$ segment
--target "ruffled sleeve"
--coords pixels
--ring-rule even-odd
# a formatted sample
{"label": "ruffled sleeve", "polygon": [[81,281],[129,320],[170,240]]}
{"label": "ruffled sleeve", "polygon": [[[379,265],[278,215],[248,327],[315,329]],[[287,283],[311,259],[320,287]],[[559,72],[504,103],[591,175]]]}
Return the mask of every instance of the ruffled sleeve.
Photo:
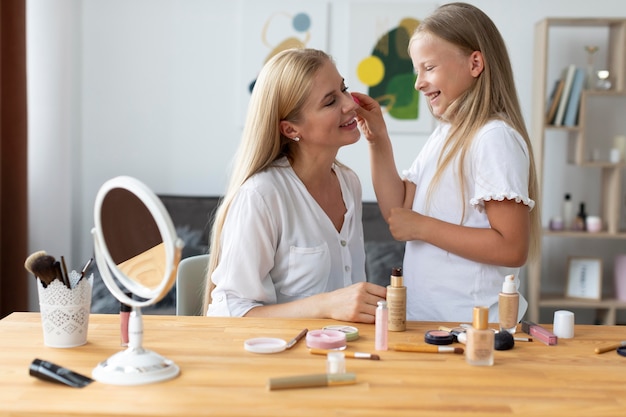
{"label": "ruffled sleeve", "polygon": [[502,201],[506,199],[521,202],[532,209],[536,202],[529,197],[529,172],[530,160],[528,149],[523,139],[519,133],[503,122],[492,122],[485,126],[481,131],[472,146],[473,157],[469,159],[473,162],[471,168],[475,186],[469,203],[481,212],[484,210],[484,202],[492,200]]}

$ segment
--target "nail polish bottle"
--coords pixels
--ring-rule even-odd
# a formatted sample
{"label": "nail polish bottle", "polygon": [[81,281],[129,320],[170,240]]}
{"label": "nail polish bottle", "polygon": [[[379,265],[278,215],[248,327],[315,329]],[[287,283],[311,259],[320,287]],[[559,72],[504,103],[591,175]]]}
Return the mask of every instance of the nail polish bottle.
{"label": "nail polish bottle", "polygon": [[375,350],[388,350],[388,316],[387,301],[378,301],[378,305],[376,310],[375,321]]}
{"label": "nail polish bottle", "polygon": [[519,299],[519,295],[515,283],[515,275],[506,275],[504,281],[502,290],[499,294],[499,299],[498,303],[499,311],[499,323],[501,331],[506,331],[512,334],[516,333],[516,328],[518,321]]}
{"label": "nail polish bottle", "polygon": [[472,327],[467,329],[467,335],[466,350],[465,354],[467,363],[471,365],[480,366],[491,366],[494,362],[494,357],[495,335],[494,331],[488,328],[488,319],[489,309],[486,307],[474,307],[473,312],[473,320]]}
{"label": "nail polish bottle", "polygon": [[390,284],[387,288],[387,293],[386,297],[388,308],[388,331],[406,331],[406,288],[403,284],[402,268],[397,267],[392,269],[390,280]]}
{"label": "nail polish bottle", "polygon": [[[124,303],[120,302],[120,328],[121,346],[127,347],[129,342],[129,334],[128,329],[130,314],[132,307]],[[125,294],[130,297],[132,294]]]}

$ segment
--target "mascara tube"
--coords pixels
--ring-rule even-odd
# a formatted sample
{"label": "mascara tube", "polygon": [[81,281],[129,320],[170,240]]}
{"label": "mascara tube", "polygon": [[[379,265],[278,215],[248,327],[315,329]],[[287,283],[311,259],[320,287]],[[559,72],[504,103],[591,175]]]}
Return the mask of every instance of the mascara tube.
{"label": "mascara tube", "polygon": [[30,366],[29,371],[30,375],[45,381],[60,383],[77,388],[81,388],[94,381],[92,379],[83,375],[62,367],[50,362],[39,359],[34,359]]}

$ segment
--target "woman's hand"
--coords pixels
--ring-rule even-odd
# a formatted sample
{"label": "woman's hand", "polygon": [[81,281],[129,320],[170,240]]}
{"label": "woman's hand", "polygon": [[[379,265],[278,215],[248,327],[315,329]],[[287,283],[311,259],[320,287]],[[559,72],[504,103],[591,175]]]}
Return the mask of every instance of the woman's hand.
{"label": "woman's hand", "polygon": [[333,319],[343,321],[366,323],[375,323],[375,314],[378,301],[386,300],[386,288],[382,286],[367,282],[361,282],[326,294],[327,298],[325,308],[328,316]]}

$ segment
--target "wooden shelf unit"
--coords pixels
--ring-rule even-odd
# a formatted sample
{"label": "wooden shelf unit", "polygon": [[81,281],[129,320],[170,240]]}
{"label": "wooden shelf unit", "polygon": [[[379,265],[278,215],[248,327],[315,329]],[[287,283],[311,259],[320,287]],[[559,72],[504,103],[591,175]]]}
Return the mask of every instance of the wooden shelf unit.
{"label": "wooden shelf unit", "polygon": [[[570,231],[544,231],[544,237],[556,237],[560,239],[603,239],[626,240],[626,230],[620,230],[620,223],[622,183],[622,172],[626,167],[626,162],[612,163],[605,161],[593,161],[589,159],[589,147],[593,140],[588,133],[591,102],[595,100],[605,100],[614,99],[623,100],[624,106],[615,111],[615,117],[624,117],[623,110],[626,106],[626,19],[606,18],[546,18],[535,25],[533,100],[531,139],[533,143],[541,200],[543,202],[544,174],[545,131],[556,132],[568,136],[568,149],[567,162],[581,169],[595,168],[601,170],[601,215],[605,226],[601,232],[597,233]],[[577,126],[554,126],[546,124],[547,100],[552,80],[548,78],[548,68],[553,57],[550,50],[550,31],[556,28],[563,28],[575,30],[579,28],[606,28],[608,33],[607,44],[601,47],[607,49],[607,67],[612,77],[612,88],[608,90],[583,90],[580,102],[580,108]],[[542,250],[542,257],[528,265],[528,318],[532,321],[539,322],[541,308],[549,308],[596,309],[598,320],[605,324],[615,324],[616,310],[626,310],[626,301],[610,300],[584,300],[570,299],[552,294],[542,294],[542,281],[550,278],[542,275],[542,264],[544,255]],[[565,67],[569,62],[556,63]]]}

